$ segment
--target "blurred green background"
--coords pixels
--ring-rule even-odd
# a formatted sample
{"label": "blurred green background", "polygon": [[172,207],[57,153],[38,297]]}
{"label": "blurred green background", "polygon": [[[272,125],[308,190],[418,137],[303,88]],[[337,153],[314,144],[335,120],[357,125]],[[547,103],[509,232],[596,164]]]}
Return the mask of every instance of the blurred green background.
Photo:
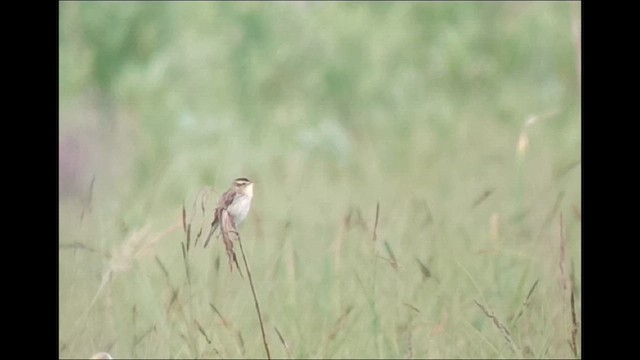
{"label": "blurred green background", "polygon": [[[207,233],[215,200],[239,176],[256,181],[252,210],[240,229],[263,312],[271,356],[279,358],[421,358],[580,357],[581,221],[580,4],[567,2],[309,2],[61,2],[59,14],[59,357],[85,358],[98,351],[109,351],[115,358],[236,358],[265,356],[249,283],[229,268],[221,241],[203,250],[201,242],[184,256],[181,247],[186,238],[181,216],[184,203],[192,239],[199,229]],[[485,314],[474,299],[494,315],[497,323]]]}

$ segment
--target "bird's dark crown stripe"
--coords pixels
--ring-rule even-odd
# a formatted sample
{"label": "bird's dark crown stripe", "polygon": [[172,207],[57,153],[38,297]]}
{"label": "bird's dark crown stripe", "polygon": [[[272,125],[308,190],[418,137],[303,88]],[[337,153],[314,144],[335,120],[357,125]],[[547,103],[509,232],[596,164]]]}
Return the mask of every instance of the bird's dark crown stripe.
{"label": "bird's dark crown stripe", "polygon": [[246,178],[238,178],[234,181],[237,182],[250,182],[250,180]]}

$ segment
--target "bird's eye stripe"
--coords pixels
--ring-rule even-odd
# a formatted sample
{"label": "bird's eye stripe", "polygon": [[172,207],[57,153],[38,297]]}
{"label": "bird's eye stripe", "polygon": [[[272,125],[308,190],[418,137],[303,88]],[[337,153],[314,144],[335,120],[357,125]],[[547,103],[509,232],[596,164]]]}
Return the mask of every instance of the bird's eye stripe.
{"label": "bird's eye stripe", "polygon": [[245,178],[239,178],[235,180],[234,183],[235,186],[243,186],[247,185],[251,183],[251,181]]}

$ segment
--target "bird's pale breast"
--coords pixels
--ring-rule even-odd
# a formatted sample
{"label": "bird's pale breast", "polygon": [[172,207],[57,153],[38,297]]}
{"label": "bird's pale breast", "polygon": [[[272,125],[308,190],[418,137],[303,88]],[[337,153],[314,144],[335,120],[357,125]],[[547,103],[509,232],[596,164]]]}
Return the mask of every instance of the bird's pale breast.
{"label": "bird's pale breast", "polygon": [[250,209],[251,203],[251,196],[245,195],[239,195],[234,201],[227,209],[230,215],[234,217],[235,224],[238,225],[245,219]]}

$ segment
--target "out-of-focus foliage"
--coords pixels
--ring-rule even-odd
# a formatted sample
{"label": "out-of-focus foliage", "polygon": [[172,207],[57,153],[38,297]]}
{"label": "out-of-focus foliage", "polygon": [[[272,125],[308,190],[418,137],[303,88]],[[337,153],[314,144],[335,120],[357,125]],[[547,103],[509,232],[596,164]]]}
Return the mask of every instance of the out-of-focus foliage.
{"label": "out-of-focus foliage", "polygon": [[[562,213],[578,290],[580,281],[580,10],[575,2],[60,2],[60,356],[85,357],[113,343],[115,357],[213,357],[254,357],[263,355],[247,285],[224,267],[213,268],[214,259],[224,253],[220,246],[194,250],[192,294],[186,294],[184,265],[179,244],[185,235],[175,231],[155,243],[151,254],[137,259],[128,276],[117,277],[91,302],[121,246],[145,231],[159,233],[175,224],[184,201],[189,212],[199,190],[208,186],[221,194],[235,177],[246,176],[257,181],[253,208],[243,229],[270,330],[278,326],[298,357],[403,357],[411,335],[414,357],[492,357],[513,355],[492,323],[473,302],[475,298],[504,318],[518,310],[531,283],[541,280],[521,322],[509,324],[522,356],[565,357],[572,354],[566,342],[572,324],[556,281],[559,258],[559,217]],[[165,279],[154,257],[165,264],[182,303],[214,338],[210,345],[192,324],[171,318]],[[245,337],[241,348],[212,311],[208,303],[215,303]],[[338,340],[326,340],[346,306],[354,306]],[[382,204],[378,243],[371,244],[375,203]],[[415,257],[428,264],[439,283],[424,281]],[[388,256],[384,241],[392,248],[400,267],[392,267],[379,256]],[[279,358],[285,355],[274,332],[270,343]],[[150,326],[156,326],[142,341],[138,337]],[[529,141],[518,153],[518,138]],[[138,315],[137,325],[132,325],[132,306]],[[422,310],[417,316],[404,302]],[[357,216],[366,224],[355,230]]]}

